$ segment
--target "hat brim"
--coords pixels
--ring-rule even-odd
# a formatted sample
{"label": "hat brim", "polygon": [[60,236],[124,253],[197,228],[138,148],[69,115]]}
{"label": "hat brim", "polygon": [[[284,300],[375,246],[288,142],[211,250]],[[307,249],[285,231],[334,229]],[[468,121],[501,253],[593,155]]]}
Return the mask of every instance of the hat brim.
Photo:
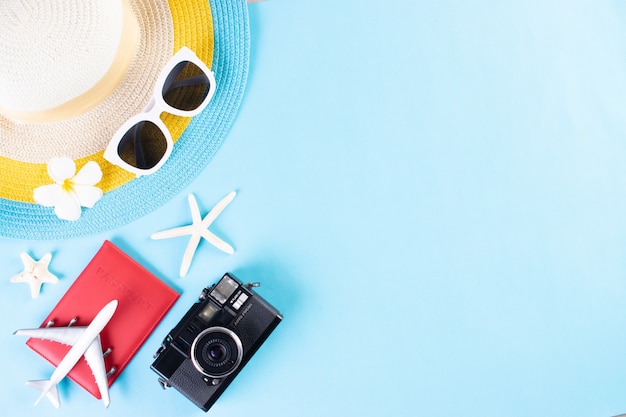
{"label": "hat brim", "polygon": [[170,157],[165,165],[154,174],[137,178],[105,193],[93,208],[84,209],[80,219],[72,222],[58,219],[51,208],[29,203],[0,198],[0,235],[13,238],[42,240],[67,238],[88,235],[116,228],[135,220],[156,209],[174,196],[194,178],[209,162],[225,138],[234,120],[243,97],[249,66],[249,25],[246,1],[211,0],[210,5],[214,31],[214,44],[212,66],[216,79],[217,88],[213,99],[202,113],[191,120],[177,141]]}

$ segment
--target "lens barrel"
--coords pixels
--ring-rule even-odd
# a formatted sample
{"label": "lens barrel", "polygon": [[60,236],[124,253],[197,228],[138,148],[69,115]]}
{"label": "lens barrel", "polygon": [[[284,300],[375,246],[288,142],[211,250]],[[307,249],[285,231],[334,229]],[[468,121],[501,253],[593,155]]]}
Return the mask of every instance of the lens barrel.
{"label": "lens barrel", "polygon": [[243,351],[242,344],[238,336],[229,329],[221,327],[211,327],[201,332],[194,341],[191,347],[191,358],[194,365],[197,370],[208,377],[217,378],[225,377],[236,370],[240,364],[243,356]]}

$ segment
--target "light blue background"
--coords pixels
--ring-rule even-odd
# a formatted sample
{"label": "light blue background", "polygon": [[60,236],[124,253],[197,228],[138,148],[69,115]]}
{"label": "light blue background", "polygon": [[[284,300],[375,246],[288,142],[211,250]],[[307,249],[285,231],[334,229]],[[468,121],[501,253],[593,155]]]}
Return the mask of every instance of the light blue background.
{"label": "light blue background", "polygon": [[[391,1],[273,0],[250,7],[252,46],[251,70],[244,101],[228,138],[200,176],[164,207],[125,227],[86,238],[38,242],[0,239],[3,301],[0,312],[2,414],[8,416],[123,416],[206,415],[174,390],[162,391],[149,367],[156,347],[205,287],[230,270],[244,280],[263,281],[259,292],[284,312],[285,320],[208,414],[215,416],[407,416],[608,417],[626,411],[626,24],[626,6],[618,0],[570,1],[403,0]],[[106,238],[114,242],[183,295],[113,386],[109,410],[67,379],[60,386],[62,407],[57,411],[46,401],[33,408],[37,393],[24,385],[25,380],[47,378],[54,369],[24,346],[13,330],[40,324]],[[187,278],[177,277],[187,239],[149,240],[150,233],[191,222],[186,197],[193,191],[204,214],[232,189],[239,193],[211,229],[235,247],[235,255],[225,255],[205,242],[200,245]],[[31,300],[26,284],[10,284],[9,278],[23,269],[18,254],[24,251],[37,258],[52,251],[51,270],[60,277],[59,285],[44,285],[40,298]]]}

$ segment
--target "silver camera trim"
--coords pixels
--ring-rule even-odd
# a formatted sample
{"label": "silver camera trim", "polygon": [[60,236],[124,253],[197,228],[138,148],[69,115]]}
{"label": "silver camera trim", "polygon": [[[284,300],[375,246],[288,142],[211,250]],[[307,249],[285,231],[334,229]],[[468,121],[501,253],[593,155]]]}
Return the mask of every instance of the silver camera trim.
{"label": "silver camera trim", "polygon": [[[238,336],[232,330],[219,326],[215,326],[203,330],[195,339],[192,344],[190,352],[191,359],[194,366],[199,372],[208,377],[215,378],[223,378],[234,372],[240,366],[243,356],[243,348],[242,343]],[[238,352],[236,362],[230,371],[221,375],[213,375],[206,372],[198,362],[195,355],[196,349],[199,339],[203,337],[206,334],[212,332],[216,332],[225,334],[233,339],[237,347]]]}

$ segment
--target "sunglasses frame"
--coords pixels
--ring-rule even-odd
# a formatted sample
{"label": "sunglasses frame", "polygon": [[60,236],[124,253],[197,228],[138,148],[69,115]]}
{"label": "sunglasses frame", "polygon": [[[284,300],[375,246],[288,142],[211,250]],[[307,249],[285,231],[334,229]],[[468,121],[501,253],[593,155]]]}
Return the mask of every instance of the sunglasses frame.
{"label": "sunglasses frame", "polygon": [[[103,157],[111,163],[139,176],[148,175],[157,171],[168,160],[173,148],[173,140],[169,130],[159,116],[164,112],[183,117],[192,117],[201,113],[211,100],[216,90],[216,83],[214,74],[200,58],[188,47],[183,46],[180,50],[169,59],[158,76],[152,96],[146,108],[140,113],[130,118],[116,131],[104,152]],[[183,62],[190,62],[202,70],[209,80],[209,90],[207,95],[199,106],[192,110],[182,110],[171,106],[165,102],[162,91],[168,76],[176,66]],[[132,166],[123,160],[118,153],[118,147],[125,134],[139,123],[147,121],[155,124],[162,132],[166,141],[166,149],[164,154],[156,165],[148,169],[143,169]]]}

